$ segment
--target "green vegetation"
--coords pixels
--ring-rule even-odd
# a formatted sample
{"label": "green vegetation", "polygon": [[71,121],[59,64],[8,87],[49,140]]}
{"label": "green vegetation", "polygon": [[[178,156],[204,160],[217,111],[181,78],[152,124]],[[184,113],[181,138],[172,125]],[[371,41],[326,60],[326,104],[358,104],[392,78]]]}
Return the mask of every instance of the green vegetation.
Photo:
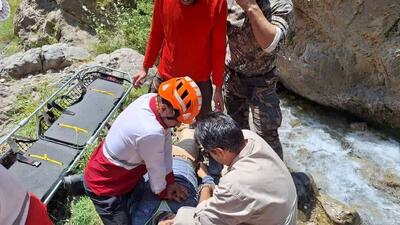
{"label": "green vegetation", "polygon": [[4,52],[2,53],[7,56],[19,51],[20,49],[18,46],[18,42],[19,42],[18,38],[14,35],[13,22],[16,10],[20,2],[20,0],[8,0],[9,5],[10,3],[11,10],[11,14],[9,18],[5,21],[0,23],[0,52]]}
{"label": "green vegetation", "polygon": [[149,87],[144,85],[143,86],[135,90],[131,91],[128,96],[125,102],[124,101],[124,106],[122,107],[127,107],[128,103],[129,104],[136,99],[142,95],[148,93],[148,91]]}
{"label": "green vegetation", "polygon": [[110,17],[113,22],[114,21],[112,29],[101,23],[98,24],[96,30],[97,35],[100,40],[100,43],[94,47],[94,51],[99,54],[104,53],[109,53],[122,47],[128,47],[137,50],[142,53],[144,53],[148,36],[151,26],[151,21],[153,9],[153,0],[138,0],[137,3],[136,8],[127,8],[119,4],[116,9],[116,14]]}
{"label": "green vegetation", "polygon": [[96,2],[97,6],[101,7],[105,7],[113,2],[113,0],[97,0]]}
{"label": "green vegetation", "polygon": [[[55,88],[50,86],[48,82],[44,81],[40,86],[32,88],[25,88],[23,93],[17,96],[17,106],[15,110],[9,113],[9,117],[17,123],[26,118],[43,102],[55,91]],[[26,126],[22,128],[21,132],[18,134],[30,137],[35,137],[36,123],[35,119],[32,119]]]}
{"label": "green vegetation", "polygon": [[66,224],[77,225],[101,225],[102,223],[100,218],[96,212],[94,206],[89,197],[85,196],[83,196],[78,199],[73,201],[71,205],[71,218],[69,222]]}

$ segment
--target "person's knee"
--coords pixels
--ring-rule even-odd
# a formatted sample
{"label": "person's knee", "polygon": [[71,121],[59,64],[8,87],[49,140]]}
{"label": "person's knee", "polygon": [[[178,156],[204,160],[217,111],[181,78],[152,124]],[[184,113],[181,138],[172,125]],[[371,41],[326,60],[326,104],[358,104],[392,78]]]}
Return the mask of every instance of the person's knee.
{"label": "person's knee", "polygon": [[238,124],[242,129],[248,129],[250,128],[249,123],[249,105],[244,102],[240,103],[239,101],[233,101],[225,104],[227,111],[228,115],[230,115]]}

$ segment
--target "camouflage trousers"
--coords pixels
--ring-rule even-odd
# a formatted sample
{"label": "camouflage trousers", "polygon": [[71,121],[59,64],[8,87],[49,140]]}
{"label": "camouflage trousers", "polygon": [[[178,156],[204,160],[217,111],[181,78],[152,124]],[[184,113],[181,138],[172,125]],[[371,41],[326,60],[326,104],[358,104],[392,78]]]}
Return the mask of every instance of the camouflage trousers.
{"label": "camouflage trousers", "polygon": [[[201,92],[202,96],[202,106],[199,115],[195,118],[198,119],[204,116],[208,113],[211,112],[211,108],[212,108],[211,104],[213,92],[211,80],[207,80],[209,81],[201,82],[196,82]],[[156,75],[153,79],[149,88],[149,93],[157,93],[159,85],[163,82],[163,80],[157,73]]]}
{"label": "camouflage trousers", "polygon": [[249,122],[249,108],[251,109],[254,127],[257,134],[261,136],[273,149],[277,153],[282,160],[283,158],[282,147],[279,138],[278,131],[277,129],[281,126],[282,116],[279,104],[280,102],[276,92],[276,85],[278,78],[273,71],[261,76],[247,77],[232,70],[229,69],[225,72],[228,79],[225,85],[225,103],[227,112],[239,125],[243,129],[250,129]]}

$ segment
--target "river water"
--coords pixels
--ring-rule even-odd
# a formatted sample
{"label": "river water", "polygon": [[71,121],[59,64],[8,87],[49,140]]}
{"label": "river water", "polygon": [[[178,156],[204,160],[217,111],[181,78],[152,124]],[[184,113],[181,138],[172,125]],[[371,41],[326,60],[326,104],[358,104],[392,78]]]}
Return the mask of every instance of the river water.
{"label": "river water", "polygon": [[283,119],[282,125],[279,131],[284,151],[285,161],[289,167],[297,171],[307,172],[312,175],[321,193],[328,194],[353,207],[359,212],[364,224],[371,225],[393,225],[400,224],[400,143],[393,137],[370,127],[366,129],[354,123],[355,119],[328,109],[324,109],[300,98],[283,92],[281,100]]}

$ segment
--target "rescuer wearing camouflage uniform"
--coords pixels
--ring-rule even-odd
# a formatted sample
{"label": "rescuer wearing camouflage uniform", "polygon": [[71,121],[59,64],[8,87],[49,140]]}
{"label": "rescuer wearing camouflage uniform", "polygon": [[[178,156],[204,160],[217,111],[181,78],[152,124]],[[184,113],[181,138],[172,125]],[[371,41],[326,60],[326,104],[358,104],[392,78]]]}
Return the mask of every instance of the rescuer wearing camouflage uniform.
{"label": "rescuer wearing camouflage uniform", "polygon": [[283,153],[277,130],[281,123],[282,117],[279,103],[279,99],[276,93],[276,85],[278,78],[274,71],[277,52],[279,48],[279,44],[284,40],[288,32],[289,17],[293,8],[292,0],[228,0],[228,44],[226,62],[226,74],[228,78],[225,90],[225,103],[228,113],[239,125],[243,129],[249,129],[249,106],[253,114],[253,121],[257,134],[264,138],[279,156],[283,159]]}

